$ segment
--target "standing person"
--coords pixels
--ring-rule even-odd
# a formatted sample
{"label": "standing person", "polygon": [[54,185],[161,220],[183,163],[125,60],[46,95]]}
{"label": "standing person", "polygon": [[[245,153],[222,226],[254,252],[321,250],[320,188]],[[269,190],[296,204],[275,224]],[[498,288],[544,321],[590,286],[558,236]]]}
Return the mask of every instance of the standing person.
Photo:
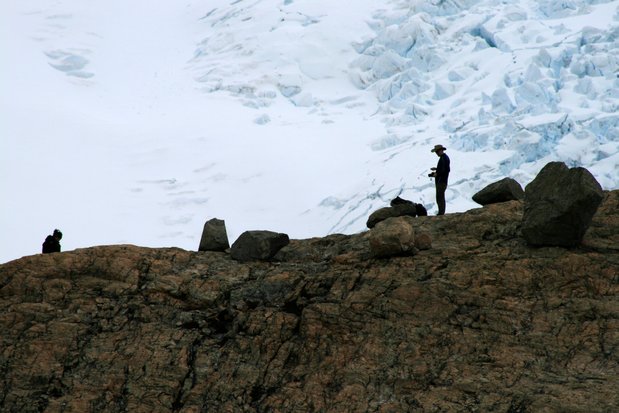
{"label": "standing person", "polygon": [[433,172],[429,175],[435,178],[436,196],[436,200],[438,208],[438,215],[444,215],[446,207],[445,194],[448,183],[448,178],[450,170],[450,160],[445,152],[446,148],[442,145],[434,145],[436,146],[430,151],[434,153],[439,157],[439,160],[436,168],[432,168]]}
{"label": "standing person", "polygon": [[61,246],[59,241],[62,239],[62,233],[59,229],[55,229],[52,235],[48,235],[42,245],[42,253],[52,253],[61,251]]}

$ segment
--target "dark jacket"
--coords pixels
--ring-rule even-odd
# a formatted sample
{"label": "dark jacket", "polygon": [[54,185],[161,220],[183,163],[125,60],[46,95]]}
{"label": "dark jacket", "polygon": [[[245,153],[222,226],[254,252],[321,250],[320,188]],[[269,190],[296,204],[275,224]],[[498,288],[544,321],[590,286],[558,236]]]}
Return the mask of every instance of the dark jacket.
{"label": "dark jacket", "polygon": [[448,178],[450,170],[450,160],[447,154],[443,153],[439,158],[435,173],[435,182],[439,183],[448,184]]}
{"label": "dark jacket", "polygon": [[56,238],[51,235],[48,235],[45,240],[42,246],[42,253],[50,253],[59,252],[61,251],[61,247],[60,243]]}

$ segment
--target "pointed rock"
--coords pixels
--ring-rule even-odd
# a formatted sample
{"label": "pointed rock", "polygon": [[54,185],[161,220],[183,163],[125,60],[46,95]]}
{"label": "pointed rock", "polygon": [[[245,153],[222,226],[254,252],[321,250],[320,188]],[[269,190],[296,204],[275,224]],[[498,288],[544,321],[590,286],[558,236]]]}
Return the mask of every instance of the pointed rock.
{"label": "pointed rock", "polygon": [[198,251],[224,251],[230,247],[224,220],[215,218],[206,222],[204,226]]}

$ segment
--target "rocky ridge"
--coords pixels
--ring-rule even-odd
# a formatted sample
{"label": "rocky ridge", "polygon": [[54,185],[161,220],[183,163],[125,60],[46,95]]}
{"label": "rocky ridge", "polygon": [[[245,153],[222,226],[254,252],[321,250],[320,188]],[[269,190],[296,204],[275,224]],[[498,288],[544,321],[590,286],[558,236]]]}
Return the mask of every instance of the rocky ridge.
{"label": "rocky ridge", "polygon": [[89,248],[63,253],[26,257],[0,266],[0,412],[278,412],[613,412],[619,403],[619,191],[607,192],[579,248],[528,247],[521,234],[523,202],[514,200],[457,214],[414,218],[415,232],[432,234],[432,249],[419,251],[413,256],[374,258],[369,249],[369,233],[290,241],[270,262],[237,262],[224,252],[194,252],[177,249],[150,249],[127,245]]}

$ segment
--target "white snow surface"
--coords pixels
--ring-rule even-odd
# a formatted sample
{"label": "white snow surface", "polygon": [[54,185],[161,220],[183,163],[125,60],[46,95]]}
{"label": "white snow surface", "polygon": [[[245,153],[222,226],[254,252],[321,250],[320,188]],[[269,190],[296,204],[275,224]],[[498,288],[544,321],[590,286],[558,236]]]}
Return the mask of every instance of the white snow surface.
{"label": "white snow surface", "polygon": [[509,175],[525,186],[549,160],[588,168],[606,190],[619,187],[619,1],[590,0],[538,1],[467,0],[451,1],[377,0],[338,2],[322,0],[196,0],[151,2],[144,0],[8,0],[0,3],[0,50],[3,60],[0,82],[0,234],[0,263],[39,252],[44,238],[56,228],[63,230],[62,250],[116,243],[197,250],[204,222],[212,218],[225,219],[231,244],[245,230],[266,229],[302,238],[363,231],[368,215],[398,195],[424,204],[432,215],[436,212],[433,181],[426,176],[438,159],[429,150],[436,144],[444,144],[451,159],[450,184],[447,191],[447,213],[478,207],[470,197],[488,184]]}

